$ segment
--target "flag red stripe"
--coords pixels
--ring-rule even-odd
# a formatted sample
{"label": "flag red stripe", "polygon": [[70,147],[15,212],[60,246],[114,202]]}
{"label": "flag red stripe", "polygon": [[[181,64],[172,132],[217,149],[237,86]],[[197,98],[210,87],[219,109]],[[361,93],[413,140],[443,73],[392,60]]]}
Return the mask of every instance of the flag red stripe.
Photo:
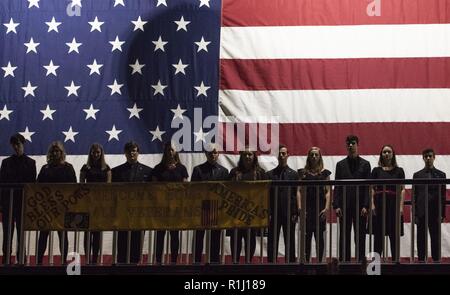
{"label": "flag red stripe", "polygon": [[338,59],[255,59],[248,60],[238,59],[221,59],[221,74],[220,89],[255,90],[281,90],[310,89],[318,90],[335,89],[370,89],[393,88],[450,88],[450,58],[404,58]]}
{"label": "flag red stripe", "polygon": [[[381,123],[320,123],[306,124],[302,123],[282,124],[279,125],[279,142],[288,146],[291,155],[305,156],[310,147],[317,146],[321,148],[324,156],[341,155],[346,155],[345,139],[348,134],[356,134],[360,139],[360,154],[367,155],[375,155],[379,154],[381,147],[386,144],[391,144],[398,155],[421,155],[422,150],[429,147],[433,147],[438,154],[450,154],[450,122],[427,122],[423,123],[409,122],[391,123],[393,122],[385,122]],[[224,143],[224,148],[226,145],[226,131],[223,127]],[[426,111],[426,104],[424,108]]]}
{"label": "flag red stripe", "polygon": [[318,25],[322,26],[341,25],[393,24],[427,24],[450,23],[450,0],[381,0],[380,16],[368,16],[367,11],[367,6],[375,1],[358,0],[286,0],[282,1],[264,0],[223,0],[223,26],[307,26]]}

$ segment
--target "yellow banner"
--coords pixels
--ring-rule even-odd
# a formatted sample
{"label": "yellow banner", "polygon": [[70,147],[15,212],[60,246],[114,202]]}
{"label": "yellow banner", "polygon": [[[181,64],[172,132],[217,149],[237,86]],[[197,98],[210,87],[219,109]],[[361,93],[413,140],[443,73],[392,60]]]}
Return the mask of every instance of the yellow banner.
{"label": "yellow banner", "polygon": [[257,181],[255,182],[201,182],[169,183],[87,184],[26,184],[25,190],[24,230],[109,230],[180,229],[212,229],[242,227],[268,227],[269,181]]}

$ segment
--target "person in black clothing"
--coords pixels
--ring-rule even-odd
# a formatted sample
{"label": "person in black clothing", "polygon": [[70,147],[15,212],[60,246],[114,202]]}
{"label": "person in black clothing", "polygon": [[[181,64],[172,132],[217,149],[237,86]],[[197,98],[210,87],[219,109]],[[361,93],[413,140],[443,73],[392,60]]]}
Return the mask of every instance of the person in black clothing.
{"label": "person in black clothing", "polygon": [[[309,187],[302,186],[300,187],[301,197],[298,204],[302,205],[302,197],[306,197],[305,203],[306,205],[306,224],[305,229],[306,233],[305,254],[306,261],[309,262],[311,255],[311,246],[313,234],[317,245],[318,243],[318,261],[322,263],[325,247],[324,232],[326,228],[326,220],[331,204],[331,198],[330,196],[331,190],[329,186],[307,186]],[[299,170],[300,179],[308,181],[326,180],[330,180],[331,171],[324,169],[323,159],[319,147],[312,147],[308,152],[305,168]],[[317,202],[317,196],[319,199]]]}
{"label": "person in black clothing", "polygon": [[[58,141],[54,141],[49,147],[47,155],[47,164],[42,167],[37,178],[37,182],[42,183],[76,183],[77,181],[75,172],[73,166],[69,163],[65,161],[66,155],[64,147],[62,143]],[[37,263],[41,265],[47,246],[47,239],[50,231],[40,231],[38,243],[38,252]],[[68,239],[67,232],[58,231],[58,235],[63,264],[67,261],[68,246]]]}
{"label": "person in black clothing", "polygon": [[[267,179],[265,171],[259,165],[257,155],[255,151],[251,151],[247,146],[245,150],[240,152],[240,156],[237,167],[233,168],[230,172],[229,176],[229,180],[238,181],[248,181],[263,180]],[[239,263],[239,260],[242,247],[242,240],[245,240],[245,255],[247,264],[251,262],[255,252],[256,246],[256,237],[257,229],[235,229],[237,228],[226,231],[230,234],[230,243],[233,263]],[[250,233],[250,237],[248,239],[248,233]]]}
{"label": "person in black clothing", "polygon": [[[151,181],[152,169],[149,167],[138,162],[139,152],[139,147],[137,143],[133,141],[125,143],[124,150],[127,162],[112,169],[112,182],[147,182]],[[142,249],[143,239],[143,231],[118,231],[117,256],[117,263],[127,263],[127,256],[128,250],[130,251],[130,263],[136,264],[139,263]],[[127,248],[129,234],[131,240],[130,244],[131,249]]]}
{"label": "person in black clothing", "polygon": [[[398,221],[402,221],[404,199],[405,191],[404,185],[397,186],[395,185],[375,185],[372,189],[373,230],[374,238],[374,251],[382,256],[385,237],[389,235],[392,257],[393,261],[397,261],[398,257],[396,251],[396,214],[398,214]],[[405,179],[405,174],[403,169],[397,165],[395,153],[393,147],[389,145],[385,145],[381,150],[378,165],[372,171],[372,179]],[[398,196],[400,203],[399,212],[396,212]],[[385,198],[385,212],[383,212],[383,198]],[[384,221],[384,230],[385,236],[383,235],[383,219]],[[402,234],[400,229],[399,234]]]}
{"label": "person in black clothing", "polygon": [[[440,230],[441,224],[445,219],[446,184],[440,185],[428,185],[428,230],[430,234],[431,242],[431,252],[433,261],[437,262],[441,260],[440,249],[440,239],[441,241]],[[415,221],[417,224],[417,241],[418,257],[419,261],[425,261],[426,254],[427,224],[425,216],[426,210],[426,185],[415,185],[413,197],[415,201]],[[423,150],[422,155],[425,165],[423,169],[414,173],[413,179],[433,179],[437,178],[442,179],[446,179],[446,174],[434,167],[435,153],[433,149],[430,148]]]}
{"label": "person in black clothing", "polygon": [[[278,248],[280,232],[282,227],[284,237],[286,262],[295,262],[295,228],[297,217],[298,208],[297,199],[297,193],[298,191],[296,186],[275,186],[271,188],[270,201],[270,209],[268,235],[268,262],[274,262],[274,252],[275,254],[275,261],[278,256]],[[267,178],[271,180],[299,180],[299,174],[288,166],[287,161],[289,157],[289,153],[287,147],[284,145],[280,145],[278,155],[278,166],[267,173]],[[276,200],[275,198],[275,191],[278,190],[278,195]],[[277,211],[275,212],[275,206]]]}
{"label": "person in black clothing", "polygon": [[[25,139],[22,135],[17,133],[10,137],[10,144],[15,154],[3,160],[0,169],[0,183],[31,183],[36,181],[36,165],[34,160],[24,154],[24,149]],[[10,189],[3,189],[0,196],[2,208],[3,243],[3,262],[5,263],[8,245],[8,239],[10,239],[10,256],[12,249],[12,244],[14,232],[14,223],[16,224],[17,236],[17,250],[16,255],[18,256],[21,243],[20,237],[20,233],[22,221],[21,219],[22,205],[22,190],[16,189],[13,192],[13,201],[11,205],[10,200]],[[11,227],[9,227],[10,211],[10,205],[12,208]]]}
{"label": "person in black clothing", "polygon": [[[347,186],[345,199],[342,186],[336,186],[335,191],[333,206],[340,221],[340,232],[339,239],[340,246],[339,261],[350,261],[351,257],[351,230],[353,225],[355,233],[355,245],[358,238],[358,247],[359,261],[363,261],[365,258],[366,226],[369,207],[369,186],[359,186],[359,193],[357,197],[357,186]],[[369,179],[371,171],[370,163],[359,156],[358,150],[359,140],[357,136],[353,135],[348,135],[346,140],[348,156],[344,159],[338,162],[336,166],[336,180],[343,179]],[[356,234],[356,224],[359,217],[359,232]],[[345,216],[343,216],[344,212],[344,207],[346,212]],[[356,209],[358,199],[359,205]]]}
{"label": "person in black clothing", "polygon": [[[180,161],[179,154],[174,148],[171,143],[165,143],[164,150],[161,162],[155,166],[153,176],[153,181],[166,182],[186,182],[189,176],[186,168]],[[179,230],[170,230],[170,240],[171,262],[173,265],[177,262],[179,247]],[[158,230],[156,235],[156,262],[160,265],[162,262],[162,257],[166,232],[166,230]]]}
{"label": "person in black clothing", "polygon": [[[87,164],[83,165],[80,171],[80,183],[101,182],[105,182],[110,183],[112,179],[112,175],[110,167],[106,164],[105,160],[104,149],[99,143],[95,143],[90,146]],[[97,231],[90,233],[90,248],[89,259],[88,263],[96,264],[99,253],[100,247],[100,237],[101,233]],[[87,232],[85,232],[84,243],[85,251],[85,255],[88,256],[88,245]]]}
{"label": "person in black clothing", "polygon": [[[216,146],[212,146],[210,150],[205,153],[207,160],[206,162],[200,165],[194,167],[191,179],[191,181],[217,181],[226,180],[228,177],[228,170],[222,166],[217,163],[219,156],[219,152]],[[220,246],[221,230],[211,230],[210,249],[210,263],[220,263]],[[200,264],[203,251],[203,243],[205,232],[205,230],[196,230],[195,235],[195,257],[194,261]]]}

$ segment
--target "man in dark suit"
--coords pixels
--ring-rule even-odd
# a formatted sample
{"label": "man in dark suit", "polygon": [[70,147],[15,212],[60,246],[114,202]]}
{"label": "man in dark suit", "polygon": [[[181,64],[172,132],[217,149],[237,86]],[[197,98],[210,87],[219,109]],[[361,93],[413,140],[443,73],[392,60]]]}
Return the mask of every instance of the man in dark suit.
{"label": "man in dark suit", "polygon": [[[282,227],[284,237],[286,262],[295,262],[295,228],[298,209],[299,207],[297,203],[297,187],[277,186],[271,187],[270,202],[270,218],[268,234],[268,262],[274,262],[274,251],[275,253],[275,259],[277,259],[278,253],[278,248],[280,232]],[[280,145],[278,157],[278,166],[267,173],[267,178],[271,180],[299,180],[299,176],[297,172],[289,167],[287,163],[289,155],[288,148],[284,145]],[[275,212],[275,190],[278,190],[278,197],[276,201],[277,208]],[[287,234],[289,231],[289,237]],[[289,244],[287,243],[289,239]]]}
{"label": "man in dark suit", "polygon": [[[209,151],[205,152],[207,160],[205,163],[194,167],[191,179],[191,181],[220,181],[227,180],[229,171],[217,163],[219,153],[216,146],[211,146]],[[211,230],[210,249],[210,263],[220,263],[220,246],[221,230]],[[195,263],[200,263],[203,251],[203,239],[204,241],[205,230],[197,230],[195,237]]]}
{"label": "man in dark suit", "polygon": [[[24,149],[25,139],[22,135],[17,133],[10,137],[10,144],[15,154],[3,160],[0,169],[0,183],[31,183],[36,181],[36,165],[34,160],[24,154]],[[6,256],[8,252],[8,240],[10,240],[9,250],[9,255],[11,255],[14,230],[14,222],[16,225],[18,239],[16,257],[18,256],[21,243],[20,239],[22,203],[22,189],[17,189],[13,190],[13,194],[12,205],[10,198],[10,189],[4,189],[1,193],[2,215],[3,237],[3,262],[6,263]],[[12,216],[10,216],[10,205],[12,208]],[[11,220],[11,226],[9,227],[10,218]]]}
{"label": "man in dark suit", "polygon": [[[431,249],[433,261],[438,262],[440,259],[440,242],[441,238],[440,233],[440,227],[445,218],[446,185],[442,184],[443,185],[428,185],[428,196],[426,191],[427,189],[426,185],[414,185],[415,219],[417,226],[417,244],[419,261],[424,261],[426,256],[427,222],[431,240]],[[447,175],[434,167],[435,153],[433,149],[430,148],[423,150],[422,155],[425,165],[423,169],[413,174],[413,179],[434,179],[438,178],[445,179]],[[426,215],[426,201],[428,197],[428,217]]]}
{"label": "man in dark suit", "polygon": [[[340,220],[340,233],[339,240],[340,246],[339,261],[350,261],[351,257],[351,229],[353,224],[355,235],[355,249],[358,238],[358,260],[362,261],[365,257],[366,224],[369,207],[369,190],[368,186],[359,186],[359,189],[355,186],[346,186],[345,193],[342,185],[335,188],[334,202],[334,206],[336,213]],[[371,167],[369,162],[359,156],[358,148],[359,140],[357,136],[353,135],[348,135],[346,140],[348,156],[344,159],[338,162],[336,166],[336,180],[343,179],[370,179]],[[356,226],[359,218],[359,232],[356,232]],[[357,202],[359,203],[357,209]]]}
{"label": "man in dark suit", "polygon": [[[139,151],[139,147],[136,142],[130,141],[124,145],[124,151],[127,161],[127,162],[112,169],[112,182],[147,182],[151,181],[152,173],[152,169],[149,167],[138,162]],[[127,247],[128,235],[131,235],[130,263],[139,263],[142,247],[143,238],[141,231],[118,231],[117,260],[118,263],[127,263],[127,254],[128,250]]]}

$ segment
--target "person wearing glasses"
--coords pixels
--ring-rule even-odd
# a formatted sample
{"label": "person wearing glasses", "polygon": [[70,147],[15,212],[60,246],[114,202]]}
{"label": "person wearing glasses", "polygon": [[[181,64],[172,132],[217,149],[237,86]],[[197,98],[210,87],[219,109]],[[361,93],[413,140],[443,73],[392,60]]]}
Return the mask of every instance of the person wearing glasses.
{"label": "person wearing glasses", "polygon": [[[138,143],[131,141],[124,144],[124,152],[126,159],[125,163],[116,167],[111,170],[112,174],[112,182],[122,182],[126,183],[135,182],[150,182],[152,175],[152,169],[138,161],[139,153],[140,149]],[[130,263],[136,264],[139,263],[142,250],[143,238],[143,231],[118,231],[117,237],[117,263],[127,263],[127,254],[130,253]],[[128,238],[130,234],[130,249],[128,249]]]}
{"label": "person wearing glasses", "polygon": [[[222,181],[227,179],[229,171],[217,162],[220,154],[217,146],[211,144],[210,150],[205,152],[207,161],[195,167],[194,167],[191,179],[192,182],[199,181]],[[211,230],[210,249],[210,262],[214,264],[220,263],[220,248],[221,230]],[[196,230],[195,241],[194,240],[195,246],[195,263],[200,263],[201,261],[203,250],[203,243],[205,234],[205,230]]]}

